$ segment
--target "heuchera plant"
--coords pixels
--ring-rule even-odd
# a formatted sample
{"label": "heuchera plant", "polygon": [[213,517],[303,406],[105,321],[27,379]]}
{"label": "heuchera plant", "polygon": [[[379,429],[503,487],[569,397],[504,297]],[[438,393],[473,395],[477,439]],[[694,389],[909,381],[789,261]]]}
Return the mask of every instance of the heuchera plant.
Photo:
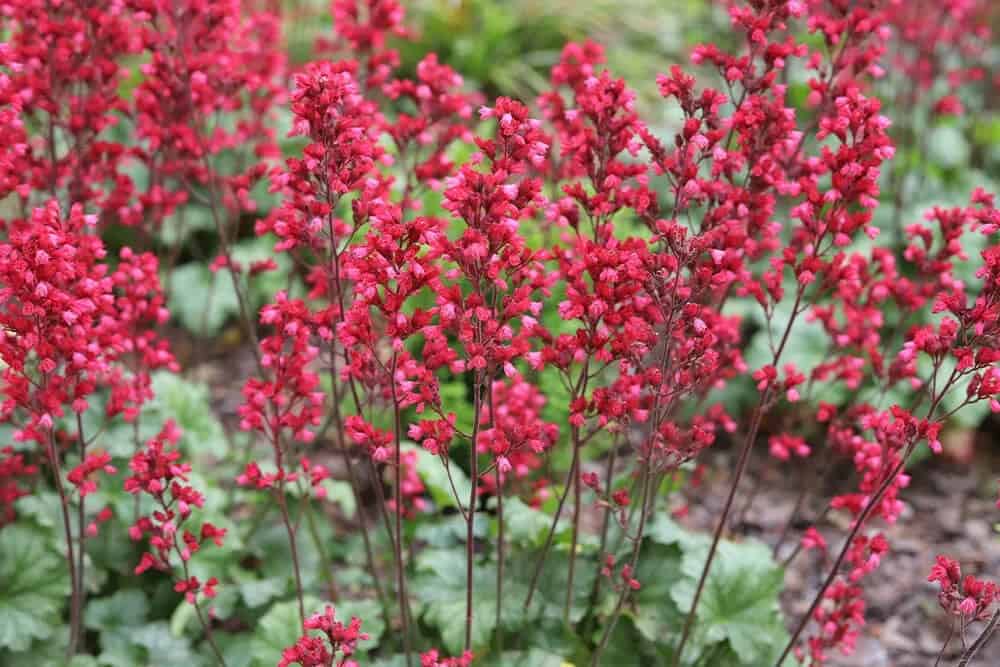
{"label": "heuchera plant", "polygon": [[[333,31],[317,42],[315,61],[293,69],[282,54],[280,17],[265,2],[132,0],[110,2],[19,0],[1,3],[5,42],[0,45],[0,297],[1,421],[12,427],[0,450],[0,527],[32,518],[20,508],[50,480],[58,496],[60,543],[69,577],[67,656],[93,652],[87,617],[91,543],[107,525],[142,545],[132,573],[159,572],[194,610],[209,652],[223,666],[243,621],[209,605],[239,577],[216,558],[194,572],[202,550],[224,549],[241,568],[254,560],[206,508],[206,477],[239,517],[278,508],[298,616],[285,647],[261,664],[346,667],[386,629],[404,664],[432,667],[520,661],[503,647],[533,622],[568,634],[562,659],[612,665],[615,638],[631,631],[656,640],[658,664],[824,664],[835,649],[850,654],[865,622],[865,586],[893,552],[887,528],[902,517],[913,457],[923,447],[940,454],[942,429],[955,414],[978,402],[1000,413],[1000,216],[993,195],[977,187],[967,207],[933,207],[921,221],[904,219],[908,169],[893,163],[899,146],[919,145],[918,116],[962,115],[962,97],[984,83],[988,1],[735,0],[726,3],[734,45],[703,44],[654,82],[673,119],[669,130],[645,120],[633,88],[605,68],[604,48],[591,41],[565,45],[538,100],[487,99],[431,52],[407,74],[392,44],[414,37],[396,0],[333,0]],[[209,220],[216,253],[209,270],[228,274],[252,371],[230,379],[243,388],[237,423],[248,439],[234,468],[198,469],[199,451],[183,451],[181,429],[154,409],[153,374],[181,372],[163,330],[170,317],[164,290],[198,213]],[[764,446],[775,466],[807,465],[823,476],[840,460],[855,472],[821,503],[847,519],[843,537],[820,522],[795,535],[807,488],[773,550],[788,568],[800,553],[825,553],[822,582],[785,633],[774,597],[748,602],[750,619],[779,618],[762,639],[742,636],[713,613],[734,565],[730,536],[754,500],[743,479]],[[960,634],[967,665],[1000,623],[996,586],[941,554],[929,573],[952,627],[940,654]],[[364,553],[364,599],[375,599],[371,618],[355,617],[317,518],[330,516],[330,481],[343,473]],[[734,446],[735,463],[710,536],[695,536],[664,515],[668,495],[684,486],[697,499],[699,454],[722,443]],[[805,367],[788,352],[807,325],[822,333],[822,361]],[[291,268],[259,313],[250,294],[280,262]],[[242,262],[233,246],[251,233],[266,240],[270,256]],[[108,450],[109,433],[128,425],[128,456]],[[319,569],[331,604],[309,617],[319,587],[309,568]],[[134,495],[134,506],[108,502],[115,489]],[[742,405],[727,398],[744,384],[753,398]],[[461,544],[460,558],[440,546]]]}

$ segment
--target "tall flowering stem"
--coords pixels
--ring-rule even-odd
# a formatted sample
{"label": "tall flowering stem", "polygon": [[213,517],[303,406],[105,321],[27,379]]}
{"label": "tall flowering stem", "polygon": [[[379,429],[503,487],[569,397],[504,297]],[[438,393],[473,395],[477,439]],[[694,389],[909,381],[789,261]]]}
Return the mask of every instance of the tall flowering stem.
{"label": "tall flowering stem", "polygon": [[[433,238],[431,253],[454,264],[441,282],[437,299],[438,325],[425,330],[425,356],[438,367],[448,365],[452,371],[472,373],[473,425],[469,440],[469,472],[472,482],[466,512],[466,650],[470,649],[473,618],[475,536],[474,528],[481,475],[489,473],[480,469],[479,450],[481,439],[489,437],[493,429],[485,427],[483,418],[490,401],[491,379],[499,373],[515,375],[514,361],[530,351],[531,339],[538,334],[538,322],[531,316],[539,313],[542,304],[532,299],[536,290],[545,289],[550,281],[540,265],[546,255],[529,249],[518,231],[519,220],[527,215],[540,196],[540,180],[524,176],[530,166],[542,164],[547,147],[537,121],[529,118],[526,106],[506,98],[499,98],[493,107],[480,108],[480,117],[498,123],[495,139],[475,139],[480,152],[454,176],[446,180],[443,206],[465,225],[461,235],[454,241],[443,235]],[[446,332],[454,333],[462,347],[462,358],[447,349]],[[492,463],[504,472],[510,462],[501,455]],[[485,162],[483,172],[475,169],[476,162]],[[456,279],[464,278],[467,290]]]}
{"label": "tall flowering stem", "polygon": [[[148,370],[161,367],[177,368],[167,348],[149,328],[167,319],[156,277],[155,257],[133,255],[129,249],[123,249],[118,271],[110,272],[103,243],[91,231],[98,217],[84,214],[80,205],[73,206],[65,217],[54,200],[33,211],[31,217],[8,222],[6,241],[0,245],[0,323],[6,334],[0,342],[5,400],[0,408],[0,419],[17,427],[14,437],[23,442],[35,441],[45,453],[59,492],[71,585],[70,653],[75,652],[83,621],[83,551],[87,533],[91,531],[84,498],[98,488],[99,473],[115,473],[107,452],[88,452],[81,416],[90,408],[89,397],[100,388],[111,389],[106,419],[123,413],[132,419],[150,394]],[[79,462],[65,478],[77,490],[76,537],[71,528],[71,489],[64,484],[61,445],[56,419],[74,418]],[[118,287],[127,275],[131,285],[129,291]]]}
{"label": "tall flowering stem", "polygon": [[[356,231],[337,218],[337,206],[341,198],[362,184],[382,152],[375,142],[379,119],[374,106],[362,98],[350,67],[345,64],[317,63],[296,76],[291,107],[296,119],[291,133],[307,136],[311,142],[304,150],[304,159],[289,159],[284,170],[274,170],[271,189],[285,194],[282,206],[257,225],[257,234],[272,233],[278,237],[276,251],[291,253],[306,251],[317,254],[318,264],[309,276],[313,297],[326,297],[330,304],[317,315],[331,331],[335,331],[343,319],[347,304],[348,287],[344,275],[345,240],[349,240]],[[344,383],[338,372],[339,351],[336,336],[326,336],[321,343],[327,351],[332,392],[331,418],[336,440],[348,470],[352,491],[361,509],[359,483],[347,446],[342,409]],[[362,517],[361,523],[369,569],[379,592],[382,588],[372,549],[367,524]],[[360,401],[354,381],[350,379],[350,391],[360,414]]]}
{"label": "tall flowering stem", "polygon": [[[748,464],[763,417],[781,396],[795,403],[805,377],[789,364],[784,367],[785,379],[780,379],[778,365],[797,317],[827,290],[822,277],[838,265],[837,249],[850,244],[853,235],[862,229],[871,234],[871,212],[877,204],[879,167],[894,154],[887,132],[889,121],[881,115],[879,101],[863,97],[854,79],[871,66],[883,48],[877,39],[869,39],[871,27],[878,24],[881,15],[864,7],[823,8],[811,6],[810,28],[822,33],[831,56],[823,71],[821,54],[813,54],[811,64],[821,72],[811,81],[817,112],[818,141],[835,136],[840,146],[823,149],[818,159],[806,159],[805,133],[796,130],[794,111],[784,107],[784,88],[773,84],[789,56],[805,55],[806,49],[789,41],[777,42],[775,38],[785,30],[787,22],[804,13],[803,3],[777,2],[754,7],[733,7],[730,11],[734,24],[748,33],[749,57],[730,56],[709,45],[694,52],[697,59],[714,64],[729,81],[742,83],[742,93],[730,100],[735,106],[728,136],[736,139],[736,152],[724,151],[721,156],[743,155],[748,168],[741,184],[729,176],[733,194],[743,192],[767,201],[767,210],[773,211],[776,194],[791,195],[796,202],[790,214],[799,221],[787,246],[771,261],[772,267],[756,280],[746,281],[740,290],[754,296],[764,309],[769,335],[775,306],[784,297],[783,274],[787,268],[796,279],[794,306],[776,345],[771,337],[772,362],[753,373],[761,395],[742,446],[727,499],[719,518],[673,662],[679,666],[705,585],[740,482]],[[749,134],[760,118],[759,113],[774,113],[779,120],[771,125],[763,143]],[[825,192],[820,180],[829,173],[831,186]],[[767,241],[780,242],[775,236]]]}
{"label": "tall flowering stem", "polygon": [[[271,491],[279,508],[288,537],[300,615],[305,620],[305,613],[296,531],[288,512],[286,490],[288,484],[297,482],[298,475],[288,461],[293,442],[311,443],[315,437],[311,428],[321,425],[324,395],[319,389],[319,376],[308,368],[320,351],[311,343],[314,332],[329,339],[333,332],[317,322],[317,318],[302,301],[289,299],[284,293],[278,293],[275,303],[261,310],[261,323],[272,328],[274,333],[261,341],[261,366],[269,372],[269,378],[250,378],[242,391],[246,402],[240,409],[241,428],[262,433],[271,445],[277,472],[263,476],[255,463],[248,464],[248,470],[237,480],[240,484]],[[309,502],[308,495],[302,502]]]}
{"label": "tall flowering stem", "polygon": [[[409,310],[407,302],[435,281],[438,269],[423,252],[442,231],[442,221],[410,215],[419,208],[417,195],[424,186],[437,184],[454,169],[445,154],[451,143],[469,134],[462,122],[471,115],[460,77],[431,54],[418,63],[415,80],[394,78],[399,56],[385,45],[387,35],[405,36],[402,6],[395,2],[335,2],[335,39],[318,43],[318,50],[351,59],[314,63],[297,76],[291,104],[295,118],[291,134],[309,137],[302,159],[288,159],[286,169],[274,172],[271,188],[284,194],[283,206],[257,226],[258,233],[274,233],[279,239],[276,250],[289,253],[308,269],[309,298],[323,304],[317,313],[337,334],[326,343],[333,397],[330,421],[348,468],[357,499],[361,497],[347,443],[359,445],[368,457],[380,511],[392,549],[404,649],[410,661],[410,616],[403,552],[406,547],[403,523],[411,500],[408,457],[402,452],[403,411],[415,406],[420,413],[427,404],[440,413],[436,378],[403,345],[429,323],[430,312]],[[405,167],[401,197],[393,190],[394,180],[378,170],[395,162]],[[375,410],[387,406],[391,413],[392,431],[377,430],[369,421]],[[369,564],[378,591],[381,586],[366,526],[362,524]],[[379,114],[376,97],[399,109],[391,121]],[[392,493],[387,502],[380,467],[392,467]],[[341,406],[346,397],[352,401],[355,414],[342,415]],[[395,151],[387,150],[381,137],[389,138]]]}
{"label": "tall flowering stem", "polygon": [[[808,645],[813,662],[821,663],[824,649],[857,635],[852,625],[858,620],[849,614],[838,614],[840,605],[860,598],[860,590],[851,585],[879,566],[881,556],[888,548],[881,533],[870,537],[860,533],[873,514],[892,524],[900,514],[902,503],[897,496],[910,481],[904,467],[918,445],[924,442],[934,452],[942,451],[938,437],[946,418],[956,410],[941,413],[942,400],[964,384],[965,396],[959,407],[980,401],[989,401],[993,409],[999,409],[1000,375],[996,365],[1000,358],[1000,333],[994,313],[1000,305],[1000,268],[998,246],[993,244],[981,253],[983,265],[975,274],[982,282],[970,303],[965,284],[950,277],[951,262],[940,265],[942,288],[936,295],[933,312],[948,314],[936,325],[913,327],[886,376],[885,382],[907,381],[926,388],[919,400],[930,400],[924,418],[913,417],[915,406],[908,411],[896,405],[884,413],[869,409],[860,414],[858,430],[874,433],[874,442],[860,441],[868,456],[858,458],[863,464],[860,493],[837,496],[830,505],[849,510],[854,516],[851,530],[806,614],[800,619],[777,665],[794,650],[801,655],[797,641],[812,619],[823,624],[821,632],[809,638]],[[1000,215],[993,196],[977,188],[970,206],[947,213],[937,210],[929,216],[957,229],[966,229],[993,237],[1000,228]],[[919,356],[927,356],[933,365],[930,377],[920,378],[916,361]],[[832,613],[819,607],[827,598],[840,601]],[[851,567],[845,583],[840,569],[845,562]],[[837,628],[831,637],[829,626]],[[948,362],[955,362],[948,372]]]}
{"label": "tall flowering stem", "polygon": [[186,601],[194,607],[206,638],[219,664],[225,667],[225,659],[213,636],[210,620],[206,618],[203,608],[204,600],[215,598],[218,581],[214,576],[203,582],[190,574],[188,563],[194,554],[209,543],[221,548],[226,531],[204,520],[196,533],[185,527],[196,509],[204,506],[204,496],[187,483],[191,465],[180,462],[180,453],[174,448],[180,434],[175,425],[168,423],[156,437],[147,442],[143,450],[136,453],[129,465],[132,475],[125,480],[125,491],[134,494],[146,494],[154,500],[156,509],[148,515],[140,517],[129,530],[130,537],[136,542],[148,538],[149,550],[143,553],[134,573],[138,575],[152,568],[169,573],[174,582],[174,590],[184,595]]}
{"label": "tall flowering stem", "polygon": [[[632,238],[620,246],[613,234],[612,216],[631,207],[641,215],[649,212],[652,201],[642,183],[637,187],[630,179],[641,179],[647,167],[628,163],[626,153],[635,156],[640,146],[639,133],[643,127],[635,110],[635,95],[622,81],[596,69],[604,59],[603,49],[595,43],[568,44],[551,75],[553,89],[541,97],[538,103],[554,128],[562,162],[550,161],[551,178],[575,180],[563,188],[565,196],[549,204],[545,216],[558,225],[568,227],[563,246],[556,249],[561,278],[567,282],[567,299],[558,306],[562,319],[581,321],[576,335],[560,335],[528,360],[536,368],[554,366],[570,387],[570,438],[573,454],[564,490],[529,587],[524,607],[529,607],[556,530],[564,502],[572,489],[574,500],[569,575],[564,615],[568,620],[572,606],[582,504],[582,447],[613,420],[603,419],[585,435],[584,428],[595,407],[590,392],[613,363],[621,360],[624,348],[614,337],[627,334],[634,306],[631,299],[640,289],[633,252],[638,245]],[[564,87],[570,90],[573,107],[568,107],[561,93]],[[586,183],[595,194],[589,194],[582,185]],[[586,216],[586,225],[582,225],[581,214]],[[638,339],[637,349],[646,341]],[[601,394],[595,389],[593,399]]]}
{"label": "tall flowering stem", "polygon": [[[440,412],[439,384],[430,369],[408,352],[404,343],[430,324],[431,312],[418,308],[409,310],[404,307],[408,299],[426,290],[438,276],[438,269],[431,261],[427,249],[431,240],[442,233],[442,221],[424,216],[406,221],[399,207],[385,200],[371,202],[371,208],[355,207],[356,220],[371,225],[368,234],[351,249],[344,273],[354,283],[354,297],[337,328],[337,339],[346,351],[346,364],[340,376],[351,385],[357,413],[344,419],[346,435],[366,452],[376,481],[376,494],[393,552],[397,594],[403,630],[404,647],[410,656],[410,615],[405,573],[403,519],[408,510],[406,459],[402,450],[402,411],[412,406],[418,413],[430,408]],[[371,402],[386,401],[391,412],[392,430],[379,429],[363,416],[362,405],[353,390],[354,385],[364,388]],[[388,463],[393,469],[393,494],[391,503],[387,503],[377,466]]]}

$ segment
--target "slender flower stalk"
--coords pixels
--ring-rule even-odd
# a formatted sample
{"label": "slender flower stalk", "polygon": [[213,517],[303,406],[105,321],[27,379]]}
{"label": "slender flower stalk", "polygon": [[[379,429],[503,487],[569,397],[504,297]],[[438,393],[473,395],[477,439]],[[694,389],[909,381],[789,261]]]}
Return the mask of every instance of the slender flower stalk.
{"label": "slender flower stalk", "polygon": [[963,654],[957,664],[957,667],[967,667],[976,656],[986,645],[995,633],[997,628],[1000,623],[1000,609],[992,615],[986,627],[971,645],[967,649]]}

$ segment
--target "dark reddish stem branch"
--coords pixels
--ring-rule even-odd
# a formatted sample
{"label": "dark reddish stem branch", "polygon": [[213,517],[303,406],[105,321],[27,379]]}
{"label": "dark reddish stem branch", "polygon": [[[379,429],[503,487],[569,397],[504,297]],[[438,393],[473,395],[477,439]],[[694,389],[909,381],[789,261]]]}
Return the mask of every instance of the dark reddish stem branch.
{"label": "dark reddish stem branch", "polygon": [[395,528],[394,556],[396,563],[397,593],[401,616],[404,651],[406,655],[407,665],[412,665],[412,651],[410,631],[408,600],[404,563],[402,555],[404,538],[402,528],[402,471],[401,448],[401,418],[395,378],[397,361],[395,354],[392,361],[390,382],[394,424],[394,482]]}
{"label": "dark reddish stem branch", "polygon": [[970,645],[961,658],[957,667],[967,667],[976,655],[988,642],[992,637],[1000,621],[1000,610],[996,610],[986,627],[976,640]]}
{"label": "dark reddish stem branch", "polygon": [[[745,439],[738,461],[735,476],[732,483],[721,515],[715,529],[711,545],[696,588],[694,597],[683,628],[680,642],[674,657],[674,667],[680,667],[682,654],[693,627],[698,605],[713,563],[722,534],[727,524],[738,488],[749,462],[761,422],[771,396],[770,386],[762,392],[753,416],[750,429]],[[801,284],[797,290],[792,312],[778,347],[774,353],[771,365],[776,366],[779,362],[798,314],[805,288]]]}
{"label": "dark reddish stem branch", "polygon": [[301,574],[296,541],[296,532],[289,516],[285,494],[284,484],[285,482],[283,476],[280,485],[276,492],[276,497],[287,534],[289,542],[296,588],[298,606],[301,622],[305,621],[305,614]]}
{"label": "dark reddish stem branch", "polygon": [[[868,518],[905,467],[907,461],[917,445],[918,440],[912,440],[907,446],[900,459],[876,490],[855,521],[828,575],[813,600],[807,612],[803,615],[775,665],[779,667],[790,653],[813,616],[814,612],[821,603],[826,592],[836,579],[852,543]],[[940,393],[936,394],[927,412],[927,418],[932,417],[940,401],[950,388],[957,376],[954,370]]]}
{"label": "dark reddish stem branch", "polygon": [[[644,474],[644,480],[641,497],[641,508],[637,530],[634,540],[629,566],[634,573],[639,557],[643,540],[645,527],[648,518],[651,505],[649,501],[650,491],[653,485],[652,480],[656,477],[646,464]],[[600,657],[606,648],[617,622],[620,617],[631,588],[628,581],[621,581],[622,589],[618,597],[615,608],[610,619],[605,627],[598,645],[593,654],[591,662],[592,667],[600,666]]]}
{"label": "dark reddish stem branch", "polygon": [[[85,498],[81,492],[78,497],[77,516],[77,579],[76,583],[77,587],[76,599],[78,608],[77,614],[78,618],[77,643],[83,642],[86,591],[85,582],[85,558],[84,545],[86,537],[86,521]],[[81,414],[77,412],[76,417],[78,432],[77,436],[80,461],[82,465],[86,456],[86,448],[87,444],[84,433]]]}
{"label": "dark reddish stem branch", "polygon": [[473,618],[474,572],[475,543],[474,534],[474,524],[476,509],[478,485],[478,460],[477,443],[481,420],[482,396],[482,380],[477,370],[474,382],[474,418],[469,457],[470,492],[468,505],[466,545],[466,603],[465,640],[464,644],[465,650],[471,650],[471,637]]}
{"label": "dark reddish stem branch", "polygon": [[75,655],[81,631],[81,607],[79,597],[80,588],[73,544],[69,503],[62,477],[58,456],[55,445],[54,434],[50,431],[46,451],[55,481],[60,501],[66,547],[66,556],[71,582],[70,627],[70,637],[66,655],[70,656]]}
{"label": "dark reddish stem branch", "polygon": [[504,572],[505,549],[504,516],[502,484],[502,476],[498,466],[495,471],[497,491],[497,519],[498,523],[497,554],[496,595],[496,607],[495,632],[497,653],[502,655],[503,649],[502,611]]}
{"label": "dark reddish stem branch", "polygon": [[530,607],[535,592],[548,554],[551,548],[560,517],[571,487],[571,482],[579,465],[578,451],[574,449],[573,456],[562,494],[557,505],[541,554],[537,560],[524,604],[525,610]]}

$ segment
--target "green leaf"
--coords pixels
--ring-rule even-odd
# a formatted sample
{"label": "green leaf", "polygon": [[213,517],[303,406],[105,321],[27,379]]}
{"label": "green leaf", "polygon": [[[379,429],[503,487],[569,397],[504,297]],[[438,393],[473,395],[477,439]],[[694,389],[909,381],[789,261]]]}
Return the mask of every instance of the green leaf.
{"label": "green leaf", "polygon": [[59,497],[55,492],[38,489],[30,495],[19,498],[15,504],[17,516],[23,521],[29,518],[44,529],[54,529],[61,513]]}
{"label": "green leaf", "polygon": [[[670,664],[665,661],[655,660],[648,654],[649,646],[643,642],[642,638],[632,624],[627,622],[618,622],[612,632],[600,661],[602,665],[612,665],[616,667],[642,667],[653,664]],[[603,628],[599,628],[595,640],[600,638]]]}
{"label": "green leaf", "polygon": [[176,607],[170,618],[169,625],[171,634],[176,637],[180,637],[184,635],[185,628],[196,619],[196,611],[193,605],[182,599],[182,601]]}
{"label": "green leaf", "polygon": [[220,331],[228,318],[239,313],[239,305],[230,280],[220,272],[213,274],[203,262],[191,262],[175,268],[170,276],[168,300],[168,308],[186,329],[201,336],[212,336]]}
{"label": "green leaf", "polygon": [[456,465],[450,464],[448,470],[445,469],[444,461],[426,450],[411,443],[403,443],[402,447],[403,451],[415,451],[417,455],[417,470],[418,474],[427,486],[436,504],[443,507],[458,507],[457,503],[449,481],[449,472],[456,491],[464,503],[470,494],[471,484],[467,475]]}
{"label": "green leaf", "polygon": [[628,612],[637,630],[648,641],[659,644],[673,645],[676,636],[684,621],[684,614],[671,599],[671,589],[682,576],[682,551],[676,544],[665,545],[650,541],[643,543],[635,576],[642,586],[635,595],[635,610]]}
{"label": "green leaf", "polygon": [[505,538],[516,544],[523,544],[534,547],[541,546],[550,527],[552,519],[549,515],[527,505],[517,497],[506,498],[503,507],[505,526]]}
{"label": "green leaf", "polygon": [[[778,603],[778,596],[782,587],[783,571],[774,563],[768,548],[759,542],[720,542],[717,554],[700,600],[696,616],[700,643],[711,644],[727,641],[744,665],[767,664],[773,662],[787,638]],[[696,587],[708,550],[699,546],[684,552],[681,570],[685,576],[671,588],[671,597],[681,610],[688,610],[692,603]]]}
{"label": "green leaf", "polygon": [[70,659],[67,667],[98,667],[99,663],[97,659],[92,656],[86,655],[75,655]]}
{"label": "green leaf", "polygon": [[212,409],[212,398],[208,386],[183,379],[180,375],[160,370],[152,375],[152,387],[155,397],[145,407],[146,415],[153,411],[156,417],[148,421],[159,424],[168,419],[173,419],[182,432],[180,444],[187,452],[200,454],[208,453],[218,458],[224,457],[227,449],[227,443],[222,426]]}
{"label": "green leaf", "polygon": [[[271,667],[279,661],[282,652],[285,648],[294,644],[303,632],[296,599],[284,602],[277,603],[258,621],[252,641],[254,656],[253,666],[258,667]],[[307,615],[320,608],[321,603],[315,598],[307,597],[304,602]]]}
{"label": "green leaf", "polygon": [[[425,621],[439,630],[442,640],[442,646],[451,653],[456,654],[462,650],[465,634],[466,603],[463,592],[460,596],[454,590],[449,597],[442,597],[439,590],[438,598],[429,600],[424,616]],[[488,643],[495,625],[494,605],[479,596],[474,596],[472,606],[473,617],[470,634],[471,645],[475,648],[481,648]]]}
{"label": "green leaf", "polygon": [[[179,208],[163,222],[158,231],[157,235],[162,243],[170,247],[186,242],[193,233],[200,231],[215,231],[215,224],[212,217],[211,209],[201,204],[189,204]],[[144,173],[140,175],[144,180],[148,180],[148,175]]]}
{"label": "green leaf", "polygon": [[[60,646],[53,652],[59,654],[54,656],[44,656],[40,655],[36,652],[37,648],[44,648],[36,645],[31,648],[32,660],[31,664],[40,667],[100,667],[101,664],[98,659],[93,656],[87,655],[75,655],[67,662],[64,648]],[[0,664],[6,664],[1,660]]]}
{"label": "green leaf", "polygon": [[86,626],[90,629],[105,632],[142,625],[146,620],[149,609],[149,604],[145,593],[137,589],[122,589],[107,597],[90,600],[87,605],[85,619]]}
{"label": "green leaf", "polygon": [[501,655],[494,655],[483,661],[477,661],[476,664],[482,667],[506,667],[514,664],[520,667],[561,667],[567,664],[561,655],[538,649],[533,648],[525,651],[506,651]]}
{"label": "green leaf", "polygon": [[589,649],[581,637],[573,631],[572,627],[565,625],[560,614],[553,617],[540,617],[519,630],[511,643],[517,646],[526,646],[539,653],[562,656],[564,661],[573,662],[573,657],[586,654]]}
{"label": "green leaf", "polygon": [[932,129],[927,136],[927,148],[930,161],[944,168],[955,168],[966,164],[969,160],[970,150],[969,144],[961,130],[957,126],[950,125],[940,125]]}
{"label": "green leaf", "polygon": [[[465,554],[459,549],[429,549],[420,554],[417,565],[418,575],[412,582],[412,589],[416,598],[425,603],[423,619],[427,624],[437,628],[441,636],[443,650],[453,655],[459,654],[464,647],[466,608]],[[496,565],[477,563],[473,575],[473,617],[471,632],[473,650],[481,649],[488,644],[496,625],[497,592],[496,587]],[[501,599],[501,621],[506,629],[515,629],[525,622],[522,604],[527,591],[519,576],[504,577],[504,588]]]}
{"label": "green leaf", "polygon": [[645,537],[659,544],[667,546],[677,545],[684,551],[695,549],[707,549],[709,544],[709,536],[686,530],[670,518],[660,513],[645,528]]}
{"label": "green leaf", "polygon": [[255,657],[253,644],[247,633],[231,633],[215,631],[215,640],[225,658],[227,667],[251,667],[254,663]]}
{"label": "green leaf", "polygon": [[[15,652],[11,652],[0,648],[0,667],[20,667],[27,664],[33,667],[66,667],[66,651],[69,641],[69,623],[64,623],[54,629],[52,635],[47,639],[33,641],[27,650]],[[80,667],[92,667],[85,663]]]}
{"label": "green leaf", "polygon": [[343,512],[347,517],[351,517],[355,515],[357,509],[355,499],[350,482],[327,478],[322,481],[320,486],[326,491],[326,500],[338,504]]}
{"label": "green leaf", "polygon": [[[546,559],[540,574],[530,613],[530,618],[547,617],[561,620],[564,613],[569,583],[569,549],[551,549]],[[573,601],[569,616],[574,623],[583,618],[589,608],[590,598],[598,568],[595,555],[581,552],[577,557],[574,571],[573,588]],[[525,552],[511,559],[508,565],[509,578],[521,582],[524,590],[523,595],[516,603],[522,604],[527,594],[527,586],[534,575],[541,549],[535,551]]]}
{"label": "green leaf", "polygon": [[251,608],[259,607],[267,603],[283,594],[285,589],[285,583],[284,579],[272,578],[267,578],[246,582],[239,585],[239,591],[246,605]]}
{"label": "green leaf", "polygon": [[167,665],[182,665],[189,664],[196,659],[187,640],[174,636],[166,622],[158,621],[133,628],[129,636],[133,644],[145,650],[145,661],[151,660],[158,664]]}
{"label": "green leaf", "polygon": [[86,623],[88,628],[99,631],[101,651],[99,658],[100,664],[115,667],[152,664],[189,664],[196,658],[187,639],[174,632],[172,627],[163,621],[147,622],[150,607],[148,599],[143,592],[135,589],[125,589],[108,597],[94,600],[87,605]]}
{"label": "green leaf", "polygon": [[[467,526],[461,514],[457,512],[451,515],[440,516],[436,520],[421,522],[416,526],[415,537],[430,547],[438,549],[453,547],[465,543]],[[482,538],[486,536],[486,521],[476,521],[474,526],[475,538]]]}
{"label": "green leaf", "polygon": [[18,652],[27,649],[34,639],[44,640],[52,636],[53,629],[61,624],[60,613],[69,595],[69,582],[64,560],[49,547],[49,543],[41,532],[21,524],[6,526],[0,533],[0,633],[0,648],[6,647]]}

